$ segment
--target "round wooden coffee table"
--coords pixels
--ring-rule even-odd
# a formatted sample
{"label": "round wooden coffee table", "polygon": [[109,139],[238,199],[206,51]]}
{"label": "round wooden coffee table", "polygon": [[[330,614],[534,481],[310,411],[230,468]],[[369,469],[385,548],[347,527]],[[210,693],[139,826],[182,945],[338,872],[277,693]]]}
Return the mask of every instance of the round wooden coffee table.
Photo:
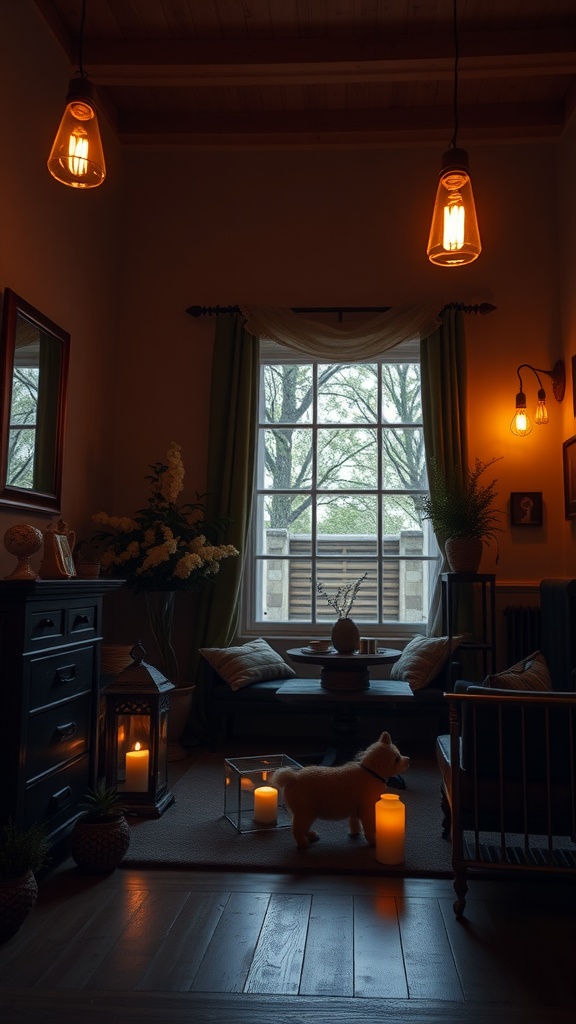
{"label": "round wooden coffee table", "polygon": [[293,648],[286,651],[289,658],[293,661],[314,664],[321,666],[320,682],[322,687],[327,690],[351,692],[369,689],[370,684],[369,667],[375,665],[380,665],[394,662],[400,658],[401,651],[396,649],[380,648],[376,653],[370,654],[353,653],[349,654],[341,654],[333,650],[328,652],[312,652],[305,648]]}

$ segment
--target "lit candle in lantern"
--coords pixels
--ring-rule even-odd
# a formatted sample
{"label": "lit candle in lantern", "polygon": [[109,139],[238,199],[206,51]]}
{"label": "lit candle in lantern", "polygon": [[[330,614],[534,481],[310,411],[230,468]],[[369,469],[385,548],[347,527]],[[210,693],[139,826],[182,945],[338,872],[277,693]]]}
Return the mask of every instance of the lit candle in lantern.
{"label": "lit candle in lantern", "polygon": [[144,792],[148,790],[149,756],[149,751],[145,749],[141,749],[141,745],[137,742],[135,745],[135,749],[126,753],[126,789],[135,792]]}
{"label": "lit candle in lantern", "polygon": [[254,789],[254,821],[263,824],[273,823],[277,820],[278,793],[275,787],[265,786]]}
{"label": "lit candle in lantern", "polygon": [[402,863],[405,858],[405,806],[400,800],[398,794],[384,793],[375,805],[376,825],[376,859],[382,864],[393,865]]}

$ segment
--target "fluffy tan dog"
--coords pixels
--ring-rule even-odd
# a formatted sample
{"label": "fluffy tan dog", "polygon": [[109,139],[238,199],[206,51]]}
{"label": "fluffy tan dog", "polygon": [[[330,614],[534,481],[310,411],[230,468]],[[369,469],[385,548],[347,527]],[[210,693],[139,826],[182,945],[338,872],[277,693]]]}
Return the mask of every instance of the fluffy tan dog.
{"label": "fluffy tan dog", "polygon": [[285,804],[292,816],[292,831],[298,847],[305,848],[320,838],[311,828],[316,819],[331,820],[349,819],[349,835],[357,835],[363,830],[365,838],[370,845],[375,845],[375,805],[386,785],[388,778],[407,770],[410,762],[408,757],[401,756],[397,747],[393,745],[388,732],[383,732],[378,741],[357,755],[355,760],[339,766],[308,766],[298,770],[287,768],[277,769],[269,783],[282,791]]}

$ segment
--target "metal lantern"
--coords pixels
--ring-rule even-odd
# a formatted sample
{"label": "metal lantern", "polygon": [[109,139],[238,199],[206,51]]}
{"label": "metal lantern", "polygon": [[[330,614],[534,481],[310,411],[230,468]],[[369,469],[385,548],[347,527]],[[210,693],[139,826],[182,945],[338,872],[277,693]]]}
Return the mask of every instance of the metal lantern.
{"label": "metal lantern", "polygon": [[105,773],[108,786],[116,786],[122,803],[133,813],[140,816],[159,817],[175,799],[168,789],[168,719],[170,692],[175,687],[160,671],[144,661],[145,651],[138,642],[131,650],[132,664],[123,670],[103,691],[105,702]]}

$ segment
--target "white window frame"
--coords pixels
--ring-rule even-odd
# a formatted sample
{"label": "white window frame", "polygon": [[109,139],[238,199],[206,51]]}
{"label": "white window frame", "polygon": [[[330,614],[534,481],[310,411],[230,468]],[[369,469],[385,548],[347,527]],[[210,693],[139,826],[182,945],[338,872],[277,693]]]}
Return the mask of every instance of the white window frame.
{"label": "white window frame", "polygon": [[[254,613],[255,603],[253,596],[258,585],[256,563],[266,559],[266,555],[256,554],[258,525],[258,496],[267,493],[265,488],[258,487],[259,464],[259,432],[264,427],[274,426],[261,418],[260,385],[262,378],[261,365],[272,363],[320,364],[324,365],[329,361],[324,358],[301,355],[266,339],[260,339],[260,361],[255,472],[253,492],[254,496],[252,519],[244,567],[240,618],[242,635],[278,638],[326,636],[327,622],[310,622],[305,620],[265,622],[256,620]],[[426,633],[428,623],[428,619],[415,621],[361,622],[362,631],[375,630],[381,638],[399,638],[412,636],[415,632]],[[384,353],[380,358],[367,360],[372,364],[392,362],[420,363],[420,342],[416,339],[399,345]],[[429,530],[427,540],[429,553],[415,556],[395,555],[393,560],[425,562],[430,564],[428,598],[435,582],[439,553],[431,525],[424,522],[422,527]],[[380,567],[387,559],[383,556],[381,538],[379,533],[375,560],[378,581],[382,578]],[[382,472],[380,432],[389,428],[383,422],[378,408],[378,475]],[[382,495],[409,492],[386,490],[377,488],[378,522],[380,522]],[[315,562],[317,557],[313,535],[312,551],[305,559]],[[313,614],[320,603],[317,595],[312,592]],[[315,416],[311,429],[315,431],[318,426]],[[396,429],[404,424],[394,423],[389,426]],[[346,360],[334,360],[335,363],[351,362]],[[381,608],[380,592],[377,606]],[[377,399],[380,407],[381,390]],[[428,493],[424,490],[409,493]]]}

